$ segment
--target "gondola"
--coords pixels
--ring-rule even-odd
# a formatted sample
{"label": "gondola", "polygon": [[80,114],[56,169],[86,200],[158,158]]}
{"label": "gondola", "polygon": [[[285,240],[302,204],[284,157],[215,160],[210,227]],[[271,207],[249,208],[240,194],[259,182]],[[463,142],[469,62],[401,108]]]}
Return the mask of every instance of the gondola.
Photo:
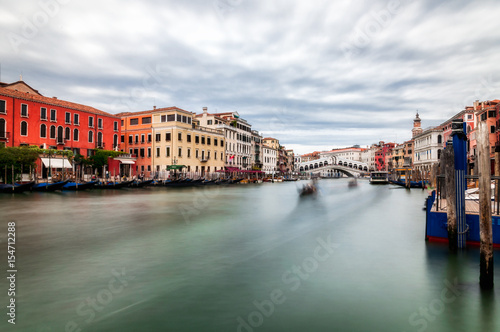
{"label": "gondola", "polygon": [[94,185],[94,188],[99,189],[119,189],[124,188],[129,186],[133,181],[123,181],[121,182],[99,182]]}
{"label": "gondola", "polygon": [[62,190],[77,191],[79,191],[93,188],[96,183],[96,181],[92,181],[90,182],[82,183],[70,182],[66,183],[62,188]]}
{"label": "gondola", "polygon": [[15,183],[14,185],[10,184],[0,184],[0,193],[21,193],[26,191],[30,191],[32,187],[34,184],[34,182],[28,182],[30,183],[20,184]]}
{"label": "gondola", "polygon": [[130,185],[130,187],[135,188],[141,188],[147,186],[152,185],[153,180],[139,181],[135,180],[137,181],[133,181]]}
{"label": "gondola", "polygon": [[65,184],[69,182],[70,181],[58,181],[60,182],[51,183],[45,182],[47,183],[38,183],[33,185],[32,190],[32,191],[47,192],[52,192],[58,190],[62,190],[62,188]]}
{"label": "gondola", "polygon": [[315,195],[317,194],[317,189],[315,185],[311,184],[307,184],[303,186],[299,193],[300,197]]}

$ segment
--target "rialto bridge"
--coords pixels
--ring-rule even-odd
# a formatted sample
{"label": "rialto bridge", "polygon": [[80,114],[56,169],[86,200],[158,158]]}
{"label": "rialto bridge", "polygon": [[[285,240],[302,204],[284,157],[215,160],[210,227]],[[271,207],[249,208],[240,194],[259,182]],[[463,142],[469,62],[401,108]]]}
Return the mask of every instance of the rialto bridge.
{"label": "rialto bridge", "polygon": [[306,162],[303,162],[298,165],[298,171],[306,173],[311,173],[319,175],[323,177],[338,177],[345,173],[348,177],[358,176],[364,173],[368,172],[368,165],[365,163],[337,157],[335,156],[331,156],[333,157],[323,158]]}

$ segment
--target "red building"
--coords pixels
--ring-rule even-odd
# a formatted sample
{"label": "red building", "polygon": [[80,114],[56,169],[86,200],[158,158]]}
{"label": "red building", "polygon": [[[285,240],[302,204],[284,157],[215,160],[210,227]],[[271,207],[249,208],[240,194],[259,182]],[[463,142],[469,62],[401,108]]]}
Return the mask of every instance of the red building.
{"label": "red building", "polygon": [[119,149],[120,128],[119,124],[120,118],[113,115],[88,106],[43,96],[21,80],[12,84],[0,83],[0,141],[7,146],[37,145],[43,148],[49,148],[63,150],[71,150],[76,154],[80,154],[84,156],[90,156],[95,148],[103,148],[108,150]]}
{"label": "red building", "polygon": [[380,143],[379,141],[379,148],[376,150],[375,155],[375,164],[376,170],[380,171],[389,170],[389,161],[391,157],[391,153],[394,148],[396,144],[394,143],[385,143],[381,141]]}

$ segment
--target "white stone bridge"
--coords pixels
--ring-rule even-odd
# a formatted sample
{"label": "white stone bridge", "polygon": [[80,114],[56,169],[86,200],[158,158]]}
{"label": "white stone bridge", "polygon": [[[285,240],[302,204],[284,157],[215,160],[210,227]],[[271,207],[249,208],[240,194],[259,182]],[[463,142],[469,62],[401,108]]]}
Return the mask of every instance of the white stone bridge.
{"label": "white stone bridge", "polygon": [[337,157],[333,156],[334,157],[323,158],[306,162],[303,162],[298,165],[298,171],[306,173],[311,173],[325,177],[338,177],[344,174],[350,177],[360,176],[360,175],[368,172],[368,164],[360,162]]}

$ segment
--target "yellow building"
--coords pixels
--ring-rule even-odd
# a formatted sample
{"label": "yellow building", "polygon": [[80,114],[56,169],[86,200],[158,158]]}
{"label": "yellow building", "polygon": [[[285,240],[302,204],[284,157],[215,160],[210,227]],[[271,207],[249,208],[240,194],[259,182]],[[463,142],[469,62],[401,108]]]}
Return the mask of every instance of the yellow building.
{"label": "yellow building", "polygon": [[[224,169],[225,152],[225,139],[222,130],[201,127],[194,118],[194,113],[175,107],[168,107],[141,112],[121,113],[122,118],[138,117],[138,115],[151,114],[151,132],[152,140],[151,145],[152,151],[151,162],[153,171],[161,178],[165,178],[174,173],[173,168],[178,168],[177,175],[181,172],[188,177],[209,177],[217,171]],[[180,165],[186,166],[180,169]]]}

